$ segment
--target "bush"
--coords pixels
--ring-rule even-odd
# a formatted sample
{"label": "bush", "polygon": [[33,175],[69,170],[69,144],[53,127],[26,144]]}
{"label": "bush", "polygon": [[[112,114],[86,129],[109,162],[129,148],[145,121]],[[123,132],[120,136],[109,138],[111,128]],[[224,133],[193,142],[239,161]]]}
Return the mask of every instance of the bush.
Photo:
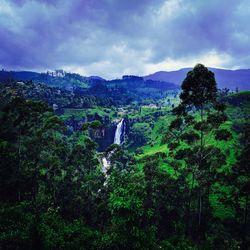
{"label": "bush", "polygon": [[232,136],[231,132],[225,129],[218,129],[220,130],[216,130],[215,133],[215,139],[218,140],[224,140],[226,141],[231,139],[232,137]]}

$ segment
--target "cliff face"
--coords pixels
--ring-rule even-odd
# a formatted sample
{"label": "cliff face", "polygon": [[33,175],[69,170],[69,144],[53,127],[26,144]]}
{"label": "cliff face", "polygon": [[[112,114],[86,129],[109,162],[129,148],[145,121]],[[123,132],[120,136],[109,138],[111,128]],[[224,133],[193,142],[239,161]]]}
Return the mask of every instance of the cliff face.
{"label": "cliff face", "polygon": [[[98,150],[101,151],[101,152],[106,150],[110,145],[114,143],[114,139],[117,127],[117,126],[119,122],[117,120],[116,122],[112,121],[112,122],[107,123],[101,128],[92,133],[91,132],[91,136],[98,144],[99,145]],[[130,120],[125,118],[124,119],[121,131],[121,143],[123,143],[126,139],[129,132],[130,124]]]}
{"label": "cliff face", "polygon": [[98,146],[98,151],[102,152],[106,150],[112,143],[113,145],[115,131],[116,129],[116,124],[114,124],[110,123],[112,124],[104,125],[106,126],[97,130],[93,133],[91,133],[91,138],[93,139],[97,142]]}
{"label": "cliff face", "polygon": [[101,152],[106,150],[108,146],[112,144],[114,140],[114,136],[117,124],[113,122],[108,118],[110,117],[101,117],[95,114],[96,115],[89,115],[80,119],[76,119],[72,118],[64,122],[70,128],[75,131],[80,130],[83,124],[89,122],[91,122],[97,120],[101,122],[102,125],[103,126],[97,129],[89,129],[89,133],[91,138],[98,144],[98,148],[97,150]]}

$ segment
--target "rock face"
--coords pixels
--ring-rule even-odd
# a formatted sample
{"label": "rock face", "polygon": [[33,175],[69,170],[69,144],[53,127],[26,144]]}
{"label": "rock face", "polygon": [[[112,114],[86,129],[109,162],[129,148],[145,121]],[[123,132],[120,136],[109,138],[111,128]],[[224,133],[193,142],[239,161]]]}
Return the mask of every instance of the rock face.
{"label": "rock face", "polygon": [[78,119],[77,120],[73,118],[66,121],[65,120],[65,124],[69,127],[74,130],[80,130],[83,124],[87,122],[91,122],[95,120],[97,120],[101,122],[103,126],[97,129],[91,129],[89,130],[90,134],[90,136],[98,145],[98,151],[100,152],[104,152],[111,144],[115,143],[119,145],[120,144],[125,141],[125,135],[128,133],[129,129],[129,123],[128,119],[124,119],[115,121],[111,121],[108,117],[103,117],[105,118],[95,115],[89,115],[89,116]]}
{"label": "rock face", "polygon": [[102,136],[99,136],[101,137],[95,139],[99,146],[99,151],[104,151],[112,144],[117,144],[119,145],[123,143],[125,139],[125,136],[128,130],[128,125],[127,127],[128,122],[127,119],[122,119],[117,123],[113,123],[105,124],[105,126],[102,130]]}
{"label": "rock face", "polygon": [[114,136],[116,129],[116,125],[114,124],[110,124],[106,125],[105,123],[105,127],[104,127],[99,130],[99,136],[93,137],[92,138],[97,142],[98,146],[98,151],[102,152],[106,150],[112,143],[113,145]]}

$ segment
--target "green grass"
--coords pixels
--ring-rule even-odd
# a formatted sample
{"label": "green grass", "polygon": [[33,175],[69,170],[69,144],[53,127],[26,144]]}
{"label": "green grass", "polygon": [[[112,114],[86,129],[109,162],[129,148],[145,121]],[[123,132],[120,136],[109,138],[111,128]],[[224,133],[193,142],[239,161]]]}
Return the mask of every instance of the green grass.
{"label": "green grass", "polygon": [[65,108],[64,113],[61,117],[65,120],[70,119],[73,115],[75,118],[76,119],[80,119],[86,116],[86,109],[66,109]]}
{"label": "green grass", "polygon": [[233,96],[237,97],[243,95],[249,95],[250,97],[250,90],[246,90],[248,91],[242,91],[237,93],[233,93],[226,96],[228,97]]}
{"label": "green grass", "polygon": [[167,153],[168,151],[167,146],[165,145],[157,145],[150,147],[152,146],[148,145],[142,148],[143,150],[143,154],[136,155],[136,159],[141,159],[146,156],[150,156],[155,154],[159,152],[163,152]]}
{"label": "green grass", "polygon": [[172,114],[167,114],[167,115],[159,117],[159,118],[156,122],[155,120],[154,126],[150,135],[150,142],[149,144],[142,147],[141,148],[143,152],[142,154],[136,155],[136,159],[140,159],[146,156],[149,156],[159,152],[162,152],[167,153],[168,151],[167,145],[165,144],[161,144],[162,138],[166,132],[168,127],[170,123],[173,119],[174,118]]}
{"label": "green grass", "polygon": [[114,109],[105,108],[97,106],[96,107],[83,109],[72,109],[68,108],[64,110],[64,114],[61,116],[63,120],[67,120],[71,118],[73,115],[74,119],[79,120],[85,117],[97,114],[102,117],[107,116],[114,120],[115,116],[115,112]]}

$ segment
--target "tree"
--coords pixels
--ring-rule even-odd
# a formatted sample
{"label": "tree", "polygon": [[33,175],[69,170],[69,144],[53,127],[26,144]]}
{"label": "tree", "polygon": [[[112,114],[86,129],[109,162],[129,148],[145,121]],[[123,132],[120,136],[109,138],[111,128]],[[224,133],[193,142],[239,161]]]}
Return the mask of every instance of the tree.
{"label": "tree", "polygon": [[[189,197],[186,208],[186,234],[190,235],[190,219],[192,206],[195,207],[193,200],[194,196],[198,197],[197,221],[194,225],[193,230],[196,228],[196,236],[204,236],[207,224],[207,220],[209,213],[209,197],[211,190],[211,186],[216,176],[216,168],[224,164],[225,160],[225,156],[221,149],[210,143],[217,140],[229,140],[231,136],[230,132],[226,130],[218,130],[220,126],[226,119],[223,106],[217,103],[217,90],[216,83],[213,72],[209,71],[205,66],[198,64],[187,75],[182,84],[182,91],[180,95],[181,104],[172,111],[177,115],[176,119],[172,121],[169,127],[169,143],[170,153],[181,165],[184,160],[186,167],[186,177],[189,187]],[[218,134],[222,131],[222,135]]]}
{"label": "tree", "polygon": [[145,157],[143,161],[145,165],[143,169],[144,173],[145,183],[145,190],[146,194],[144,202],[145,218],[145,224],[155,235],[157,239],[164,240],[168,237],[173,234],[179,234],[182,227],[180,222],[180,218],[183,218],[182,214],[184,201],[183,203],[183,194],[181,190],[183,186],[181,180],[182,177],[178,178],[174,178],[165,171],[160,167],[160,162],[162,155],[159,153],[153,154],[155,155]]}
{"label": "tree", "polygon": [[201,113],[205,105],[215,101],[216,100],[217,92],[216,82],[215,80],[214,73],[208,70],[205,66],[201,64],[197,64],[192,70],[188,72],[186,77],[183,82],[181,88],[182,88],[182,92],[180,96],[183,105],[188,106],[188,105],[193,106],[200,109]]}
{"label": "tree", "polygon": [[237,188],[235,196],[236,200],[237,210],[240,211],[241,224],[242,229],[240,235],[242,239],[242,248],[243,250],[247,249],[247,243],[248,245],[250,240],[249,229],[249,215],[248,217],[249,209],[249,204],[250,182],[250,164],[249,166],[250,158],[250,125],[248,122],[244,127],[244,131],[242,137],[242,143],[243,149],[237,160],[237,162],[232,169],[233,173],[232,178],[233,176],[233,182]]}
{"label": "tree", "polygon": [[149,139],[149,134],[151,131],[151,129],[148,123],[134,123],[129,134],[129,136],[131,143],[132,146],[141,146],[146,143]]}
{"label": "tree", "polygon": [[98,160],[96,156],[96,144],[82,132],[74,133],[71,138],[66,136],[65,127],[61,119],[53,114],[51,109],[45,103],[30,101],[18,97],[6,100],[0,108],[0,179],[1,203],[0,220],[1,224],[0,243],[0,248],[9,249],[54,249],[58,248],[67,249],[93,249],[88,245],[92,245],[91,237],[95,238],[96,231],[99,221],[97,209],[100,203],[99,191],[103,186],[104,179],[100,170]]}
{"label": "tree", "polygon": [[109,241],[108,239],[109,248],[105,249],[153,249],[152,247],[153,241],[152,243],[150,232],[146,230],[144,224],[145,218],[144,209],[143,205],[145,197],[145,187],[143,175],[138,171],[129,173],[121,171],[115,168],[114,168],[108,180],[108,186],[110,190],[109,197],[108,207],[110,211],[111,217],[111,225],[110,229],[108,233]]}

